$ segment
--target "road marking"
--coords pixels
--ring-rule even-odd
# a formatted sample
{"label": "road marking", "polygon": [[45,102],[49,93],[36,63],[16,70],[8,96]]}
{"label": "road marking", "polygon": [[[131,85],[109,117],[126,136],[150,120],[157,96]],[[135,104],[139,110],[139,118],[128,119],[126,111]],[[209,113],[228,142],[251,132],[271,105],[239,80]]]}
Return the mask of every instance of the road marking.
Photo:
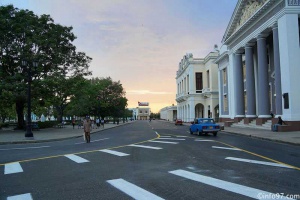
{"label": "road marking", "polygon": [[[274,196],[278,197],[277,196],[281,194],[275,194],[265,191],[245,186],[234,183],[229,182],[213,178],[206,176],[201,175],[187,171],[183,170],[175,170],[173,171],[169,171],[169,173],[182,177],[195,181],[209,185],[215,187],[232,192],[256,199],[264,199],[269,196]],[[291,198],[283,197],[285,196],[280,196],[277,198],[282,199],[289,199]]]}
{"label": "road marking", "polygon": [[178,142],[174,142],[164,141],[148,141],[151,142],[161,143],[172,144],[178,144]]}
{"label": "road marking", "polygon": [[104,150],[100,150],[98,151],[103,152],[115,155],[120,156],[128,156],[131,154],[128,154],[116,151],[105,149]]}
{"label": "road marking", "polygon": [[178,137],[184,137],[185,138],[189,136],[175,136]]}
{"label": "road marking", "polygon": [[24,194],[18,195],[7,197],[7,200],[32,200],[32,198],[31,193],[28,193]]}
{"label": "road marking", "polygon": [[133,145],[127,145],[133,147],[138,147],[152,149],[157,149],[155,150],[163,149],[159,147],[146,146],[142,145],[137,145],[131,144]]}
{"label": "road marking", "polygon": [[77,163],[82,163],[89,162],[89,161],[83,158],[73,154],[68,154],[70,155],[66,155],[64,156],[72,160]]}
{"label": "road marking", "polygon": [[161,138],[164,137],[172,137],[170,136],[161,136]]}
{"label": "road marking", "polygon": [[214,140],[201,140],[197,139],[194,141],[207,142],[214,142]]}
{"label": "road marking", "polygon": [[212,148],[223,149],[227,150],[231,150],[242,151],[240,149],[234,148],[222,147],[216,146],[212,146]]}
{"label": "road marking", "polygon": [[19,150],[32,149],[43,148],[47,148],[51,146],[40,146],[38,147],[32,147],[18,148],[4,149],[0,149],[1,151],[10,150]]}
{"label": "road marking", "polygon": [[[91,141],[91,143],[98,141],[106,140],[110,138],[102,138],[104,139],[100,139]],[[82,142],[78,143],[75,143],[75,145],[80,144],[85,144],[87,142]]]}
{"label": "road marking", "polygon": [[23,172],[23,170],[19,162],[17,162],[13,163],[5,164],[4,174],[10,174]]}
{"label": "road marking", "polygon": [[279,167],[288,168],[292,169],[292,167],[286,165],[270,162],[261,161],[253,160],[239,158],[229,157],[224,158],[228,160],[233,160],[238,161],[250,163],[259,164],[273,166]]}
{"label": "road marking", "polygon": [[172,138],[158,138],[156,139],[163,140],[173,140],[182,141],[187,139]]}
{"label": "road marking", "polygon": [[144,200],[148,199],[155,200],[163,200],[163,198],[162,198],[135,185],[122,179],[115,179],[106,181],[114,187],[120,190],[126,194],[130,196],[134,199],[138,199]]}

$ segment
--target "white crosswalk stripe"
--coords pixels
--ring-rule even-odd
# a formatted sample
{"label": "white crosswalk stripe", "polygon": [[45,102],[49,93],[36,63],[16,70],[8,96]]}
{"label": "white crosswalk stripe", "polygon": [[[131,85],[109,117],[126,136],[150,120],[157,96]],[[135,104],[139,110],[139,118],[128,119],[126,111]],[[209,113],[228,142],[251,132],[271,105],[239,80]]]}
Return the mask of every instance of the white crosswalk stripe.
{"label": "white crosswalk stripe", "polygon": [[156,200],[162,200],[164,199],[160,197],[131,183],[123,179],[116,179],[112,180],[108,180],[107,182],[116,188],[135,199],[140,200],[149,200],[147,199]]}
{"label": "white crosswalk stripe", "polygon": [[[273,195],[277,197],[277,194],[275,194],[265,191],[245,186],[234,183],[229,182],[206,176],[201,175],[187,171],[178,169],[180,170],[169,171],[169,173],[185,178],[201,183],[202,183],[215,187],[232,192],[252,198],[257,199],[268,199],[265,197],[271,196]],[[285,197],[280,195],[278,199],[291,199],[286,197]]]}
{"label": "white crosswalk stripe", "polygon": [[214,140],[205,140],[197,139],[194,141],[201,142],[214,142]]}
{"label": "white crosswalk stripe", "polygon": [[23,170],[19,162],[17,162],[13,163],[5,164],[4,174],[10,174],[23,172]]}
{"label": "white crosswalk stripe", "polygon": [[291,167],[286,165],[270,162],[260,161],[247,159],[237,158],[231,157],[227,157],[224,159],[237,161],[250,163],[257,164],[272,166],[278,167],[289,168],[293,168]]}
{"label": "white crosswalk stripe", "polygon": [[128,156],[131,154],[128,154],[116,151],[112,150],[104,149],[106,150],[100,150],[98,151],[103,152],[118,156]]}
{"label": "white crosswalk stripe", "polygon": [[216,146],[212,146],[212,148],[220,149],[231,150],[242,151],[240,149],[234,148],[222,147]]}
{"label": "white crosswalk stripe", "polygon": [[131,144],[133,145],[129,145],[127,146],[136,147],[145,148],[159,150],[163,148],[158,147],[147,146],[143,145],[137,145]]}
{"label": "white crosswalk stripe", "polygon": [[82,163],[89,162],[89,161],[83,158],[73,154],[68,154],[70,155],[65,155],[65,157],[66,157],[77,163]]}
{"label": "white crosswalk stripe", "polygon": [[7,197],[7,200],[32,200],[32,197],[30,193],[28,193],[24,194],[18,195]]}
{"label": "white crosswalk stripe", "polygon": [[178,142],[162,141],[157,141],[153,140],[155,141],[148,141],[150,142],[159,143],[172,144],[178,144]]}

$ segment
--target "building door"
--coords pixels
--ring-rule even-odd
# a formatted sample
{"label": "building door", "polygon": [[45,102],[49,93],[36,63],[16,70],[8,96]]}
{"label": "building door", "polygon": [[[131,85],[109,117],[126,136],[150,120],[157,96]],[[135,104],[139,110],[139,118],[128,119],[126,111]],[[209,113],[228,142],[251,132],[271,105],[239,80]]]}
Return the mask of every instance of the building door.
{"label": "building door", "polygon": [[197,105],[196,103],[195,110],[195,118],[204,118],[204,108],[203,104],[198,103]]}

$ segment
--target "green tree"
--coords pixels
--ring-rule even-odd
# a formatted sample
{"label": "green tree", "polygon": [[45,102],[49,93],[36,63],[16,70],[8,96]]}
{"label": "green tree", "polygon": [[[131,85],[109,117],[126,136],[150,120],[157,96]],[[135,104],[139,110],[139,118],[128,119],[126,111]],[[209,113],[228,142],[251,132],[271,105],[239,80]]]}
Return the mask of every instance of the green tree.
{"label": "green tree", "polygon": [[[30,75],[32,75],[32,90],[36,93],[31,96],[37,99],[50,97],[43,91],[47,91],[47,86],[43,80],[48,77],[53,77],[61,74],[73,76],[74,75],[89,75],[92,73],[88,70],[91,59],[82,52],[77,52],[75,47],[72,43],[76,38],[72,31],[72,27],[67,27],[54,23],[54,20],[48,15],[37,16],[32,11],[15,8],[11,5],[0,7],[0,66],[1,92],[6,91],[12,91],[14,97],[14,101],[16,105],[16,111],[18,115],[18,127],[21,129],[24,125],[23,117],[26,100],[26,90]],[[33,66],[33,61],[37,62],[37,66]],[[27,61],[26,66],[24,66],[22,61]],[[29,70],[31,65],[32,71]]]}

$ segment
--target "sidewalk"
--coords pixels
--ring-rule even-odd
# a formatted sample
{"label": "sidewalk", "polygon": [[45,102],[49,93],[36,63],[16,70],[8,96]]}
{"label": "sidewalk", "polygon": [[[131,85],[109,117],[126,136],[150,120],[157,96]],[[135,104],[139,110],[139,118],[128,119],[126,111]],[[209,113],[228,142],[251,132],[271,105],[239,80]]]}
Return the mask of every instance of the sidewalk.
{"label": "sidewalk", "polygon": [[[251,128],[247,128],[229,127],[224,127],[224,130],[222,130],[220,135],[223,133],[227,134],[227,133],[250,137],[266,140],[296,145],[300,145],[300,131],[286,132],[273,132],[270,130],[259,129]],[[183,124],[188,127],[192,124],[188,123]],[[223,125],[222,123],[218,123],[218,124]],[[175,122],[170,122],[173,123]]]}
{"label": "sidewalk", "polygon": [[[0,145],[3,144],[11,144],[32,143],[46,142],[53,141],[62,140],[72,138],[83,137],[83,133],[84,133],[82,128],[78,129],[78,125],[73,129],[72,125],[68,125],[63,128],[50,128],[31,131],[33,132],[34,138],[30,139],[25,138],[25,132],[24,130],[20,130],[4,129],[0,130]],[[118,126],[117,124],[109,123],[105,124],[104,129],[101,126],[100,129],[92,129],[92,130],[91,134],[107,129],[113,128],[119,126],[125,125],[131,123],[131,122],[124,123],[120,122]]]}

